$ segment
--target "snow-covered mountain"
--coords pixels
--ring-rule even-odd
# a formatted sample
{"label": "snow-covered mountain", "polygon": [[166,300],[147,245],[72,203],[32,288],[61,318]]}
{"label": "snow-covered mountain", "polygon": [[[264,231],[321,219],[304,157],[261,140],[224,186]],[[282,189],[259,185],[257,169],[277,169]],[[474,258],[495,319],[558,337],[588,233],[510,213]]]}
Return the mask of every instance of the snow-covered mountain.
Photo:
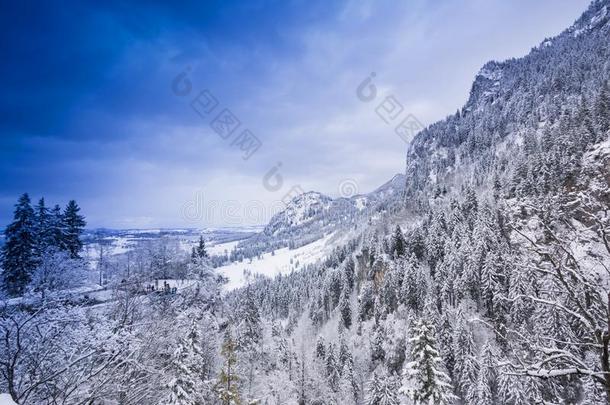
{"label": "snow-covered mountain", "polygon": [[404,192],[405,178],[404,174],[397,174],[389,181],[370,193],[356,195],[349,198],[332,198],[318,192],[307,192],[296,197],[288,203],[285,209],[273,216],[264,230],[265,235],[279,235],[287,233],[291,233],[297,229],[318,226],[322,227],[344,225],[350,223],[364,211],[369,215],[376,209],[381,209],[381,205],[393,199],[400,198],[402,192]]}
{"label": "snow-covered mountain", "polygon": [[[574,166],[589,142],[594,142],[592,133],[604,113],[599,105],[600,90],[607,85],[610,23],[608,13],[609,1],[595,1],[576,23],[554,38],[546,39],[526,56],[501,62],[493,61],[485,64],[474,80],[469,98],[463,108],[446,119],[431,125],[415,137],[407,156],[408,196],[442,187],[458,189],[468,181],[489,188],[495,182],[496,186],[508,187],[510,193],[529,192],[514,186],[524,177],[544,176],[547,188],[562,176],[568,175],[561,167]],[[543,159],[535,160],[523,153],[523,149],[538,146],[547,154]],[[569,128],[577,128],[580,133],[567,140],[567,133]],[[563,139],[561,146],[549,138],[558,137],[560,131]],[[487,180],[495,175],[494,182]]]}
{"label": "snow-covered mountain", "polygon": [[335,202],[333,199],[321,193],[312,191],[304,193],[292,199],[287,205],[285,209],[273,216],[264,230],[264,233],[268,235],[277,235],[287,230],[310,225],[314,222],[318,221],[327,214]]}
{"label": "snow-covered mountain", "polygon": [[284,209],[273,216],[265,227],[262,232],[238,244],[233,253],[233,259],[249,258],[284,247],[295,248],[320,240],[333,231],[340,229],[344,230],[356,227],[369,220],[377,214],[400,209],[403,199],[406,181],[404,174],[397,174],[386,183],[369,193],[356,195],[349,198],[340,197],[332,198],[319,192],[312,191],[304,193],[293,198]]}

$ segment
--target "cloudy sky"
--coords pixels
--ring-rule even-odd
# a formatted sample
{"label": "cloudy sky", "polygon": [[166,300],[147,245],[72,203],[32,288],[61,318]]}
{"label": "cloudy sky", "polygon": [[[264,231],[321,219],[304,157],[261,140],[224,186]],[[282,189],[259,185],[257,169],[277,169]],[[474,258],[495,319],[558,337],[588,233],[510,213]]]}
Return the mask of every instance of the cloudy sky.
{"label": "cloudy sky", "polygon": [[[322,1],[312,0],[252,1],[198,1],[178,6],[168,1],[141,5],[110,1],[88,6],[78,2],[2,2],[0,9],[0,86],[0,227],[10,221],[17,195],[28,191],[34,200],[44,195],[49,203],[65,204],[71,198],[77,199],[91,227],[196,227],[263,223],[293,186],[337,196],[345,184],[367,193],[404,170],[405,143],[375,112],[376,103],[391,95],[403,106],[403,116],[411,114],[426,126],[454,111],[465,103],[474,76],[485,62],[523,55],[540,42],[569,26],[588,5],[588,0],[484,0]],[[364,103],[356,95],[357,86],[374,71],[378,98]],[[229,135],[229,127],[211,124],[226,121],[226,110],[241,124]],[[252,138],[244,138],[244,129],[261,142],[260,148],[245,160]],[[198,114],[191,103],[198,100]]]}

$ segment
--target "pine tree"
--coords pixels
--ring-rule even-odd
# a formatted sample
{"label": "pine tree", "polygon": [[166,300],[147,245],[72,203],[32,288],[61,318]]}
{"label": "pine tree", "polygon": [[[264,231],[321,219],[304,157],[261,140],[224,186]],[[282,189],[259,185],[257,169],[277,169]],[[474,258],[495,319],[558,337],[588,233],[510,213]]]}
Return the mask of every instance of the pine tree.
{"label": "pine tree", "polygon": [[532,278],[530,273],[526,270],[526,266],[516,266],[511,270],[510,275],[508,297],[511,301],[509,317],[514,326],[520,327],[530,320],[534,310],[531,300],[524,298],[533,294],[531,286]]}
{"label": "pine tree", "polygon": [[347,329],[351,328],[352,322],[352,316],[349,293],[346,288],[343,292],[339,305],[339,309],[343,326]]}
{"label": "pine tree", "polygon": [[461,208],[463,217],[468,221],[471,226],[472,226],[475,217],[478,210],[478,202],[475,190],[471,186],[467,186],[464,191],[465,196]]}
{"label": "pine tree", "polygon": [[316,357],[320,359],[325,359],[326,357],[326,347],[324,339],[322,336],[318,336],[316,343],[316,347],[315,352]]}
{"label": "pine tree", "polygon": [[353,258],[349,257],[344,263],[344,278],[343,276],[344,284],[344,289],[347,289],[351,293],[354,287],[355,277],[355,264]]}
{"label": "pine tree", "polygon": [[15,207],[13,222],[4,230],[5,238],[5,243],[2,248],[2,287],[8,294],[13,296],[22,294],[29,281],[36,266],[35,250],[36,246],[35,215],[31,206],[30,199],[27,193],[20,197]]}
{"label": "pine tree", "polygon": [[475,345],[472,333],[466,322],[463,315],[459,314],[456,328],[456,337],[454,341],[455,371],[455,379],[459,394],[466,403],[473,403],[476,397],[476,389],[475,385],[477,380],[479,369],[479,365],[476,359]]}
{"label": "pine tree", "polygon": [[496,369],[497,361],[496,359],[497,355],[494,348],[488,340],[482,350],[481,366],[476,384],[476,388],[477,394],[475,404],[478,405],[491,405],[496,404],[497,382],[497,376]]}
{"label": "pine tree", "polygon": [[260,314],[253,295],[253,287],[249,285],[246,289],[245,295],[237,311],[238,322],[236,329],[237,348],[242,358],[242,363],[246,369],[244,373],[247,380],[247,393],[251,395],[254,381],[258,374],[256,371],[257,366],[262,354],[261,345],[263,336],[263,332]]}
{"label": "pine tree", "polygon": [[378,362],[382,362],[385,358],[386,353],[383,347],[383,332],[381,326],[377,326],[373,334],[373,338],[371,342],[371,360],[373,363]]}
{"label": "pine tree", "polygon": [[333,345],[331,344],[328,349],[325,364],[326,371],[326,375],[328,379],[329,386],[333,392],[337,392],[339,388],[340,376],[340,370],[335,354],[335,350]]}
{"label": "pine tree", "polygon": [[405,255],[406,247],[406,243],[401,229],[399,225],[396,226],[394,233],[392,237],[391,250],[393,257],[396,258],[401,257]]}
{"label": "pine tree", "polygon": [[262,341],[262,328],[260,316],[257,306],[255,302],[251,286],[248,286],[244,297],[238,310],[238,318],[239,322],[236,328],[237,338],[237,345],[240,350],[252,350]]}
{"label": "pine tree", "polygon": [[475,401],[473,405],[495,405],[494,396],[491,390],[489,382],[487,378],[488,374],[482,369],[479,373],[478,378],[476,382],[476,397]]}
{"label": "pine tree", "polygon": [[490,317],[494,317],[496,310],[499,306],[498,297],[502,295],[502,289],[500,279],[505,272],[503,264],[503,260],[497,250],[494,249],[488,253],[481,269],[481,276],[480,295],[486,310],[486,315]]}
{"label": "pine tree", "polygon": [[599,141],[603,140],[605,136],[607,136],[610,129],[610,91],[609,86],[607,81],[604,81],[597,100],[596,107],[596,122],[600,132],[599,135],[600,137]]}
{"label": "pine tree", "polygon": [[51,210],[49,216],[49,234],[51,246],[52,246],[60,250],[68,250],[66,243],[66,226],[64,216],[61,209],[60,205],[55,205]]}
{"label": "pine tree", "polygon": [[408,307],[416,312],[422,311],[426,300],[429,286],[428,283],[428,276],[429,274],[426,268],[421,267],[418,265],[416,256],[413,253],[410,258],[402,264],[403,272],[403,279],[400,296],[401,301]]}
{"label": "pine tree", "polygon": [[581,103],[579,107],[578,118],[579,124],[578,133],[579,131],[580,142],[583,149],[590,145],[595,143],[597,139],[597,135],[595,129],[588,106],[586,101],[583,96]]}
{"label": "pine tree", "polygon": [[34,208],[35,214],[35,223],[34,227],[36,240],[35,244],[36,248],[36,256],[39,261],[40,259],[48,248],[53,245],[51,230],[51,220],[49,211],[45,204],[44,198],[41,198],[38,203]]}
{"label": "pine tree", "polygon": [[271,332],[275,348],[275,352],[277,353],[277,359],[282,366],[287,366],[291,359],[291,353],[288,347],[288,343],[282,327],[277,323],[273,321]]}
{"label": "pine tree", "polygon": [[384,373],[380,376],[377,372],[375,372],[368,388],[366,404],[369,405],[397,405],[400,403],[398,395],[398,385],[396,377]]}
{"label": "pine tree", "polygon": [[298,404],[303,405],[307,404],[310,388],[312,384],[312,380],[309,374],[309,369],[307,361],[307,357],[305,354],[305,348],[303,343],[301,346],[298,357],[295,361],[296,369],[297,370],[296,375],[295,381],[297,389]]}
{"label": "pine tree", "polygon": [[342,368],[341,393],[348,403],[359,403],[360,393],[359,387],[357,382],[355,378],[354,367],[354,363],[352,355],[348,352]]}
{"label": "pine tree", "polygon": [[374,299],[375,299],[373,283],[369,281],[363,283],[358,300],[358,321],[365,321],[371,318],[374,313]]}
{"label": "pine tree", "polygon": [[169,384],[170,393],[168,403],[172,405],[197,405],[200,403],[199,396],[201,389],[203,373],[201,369],[201,353],[200,338],[195,323],[193,322],[190,329],[185,337],[180,338],[177,347],[172,356],[170,371],[172,378]]}
{"label": "pine tree", "polygon": [[442,359],[436,347],[433,328],[426,320],[420,320],[415,325],[413,330],[415,336],[410,339],[412,346],[411,356],[412,360],[407,366],[405,374],[405,382],[401,391],[411,398],[417,404],[436,404],[440,405],[452,403],[455,397],[452,393],[452,388],[449,377],[442,369]]}
{"label": "pine tree", "polygon": [[236,365],[237,361],[236,352],[236,344],[231,335],[229,328],[227,328],[223,345],[222,346],[221,354],[225,359],[224,365],[221,371],[218,384],[216,388],[219,398],[223,405],[238,405],[241,403],[238,388],[239,381],[240,379],[236,372]]}
{"label": "pine tree", "polygon": [[64,236],[65,244],[67,249],[73,258],[78,258],[83,245],[80,237],[86,225],[84,217],[79,214],[80,208],[74,200],[70,200],[64,212],[65,235]]}
{"label": "pine tree", "polygon": [[371,380],[368,385],[367,390],[366,405],[377,405],[382,392],[382,380],[375,371]]}
{"label": "pine tree", "polygon": [[193,248],[192,255],[193,258],[205,259],[209,257],[209,256],[206,249],[205,242],[205,241],[202,236],[200,236],[198,244],[198,246]]}
{"label": "pine tree", "polygon": [[347,345],[343,336],[343,333],[340,333],[339,342],[339,353],[338,360],[339,368],[342,369],[348,359],[352,358],[352,356],[350,350]]}
{"label": "pine tree", "polygon": [[454,379],[455,363],[454,340],[454,329],[451,320],[452,314],[446,310],[441,316],[441,323],[439,329],[439,333],[438,346],[448,373],[451,378]]}
{"label": "pine tree", "polygon": [[411,233],[408,239],[408,255],[414,255],[417,260],[421,260],[424,258],[426,251],[426,244],[420,228],[416,227]]}

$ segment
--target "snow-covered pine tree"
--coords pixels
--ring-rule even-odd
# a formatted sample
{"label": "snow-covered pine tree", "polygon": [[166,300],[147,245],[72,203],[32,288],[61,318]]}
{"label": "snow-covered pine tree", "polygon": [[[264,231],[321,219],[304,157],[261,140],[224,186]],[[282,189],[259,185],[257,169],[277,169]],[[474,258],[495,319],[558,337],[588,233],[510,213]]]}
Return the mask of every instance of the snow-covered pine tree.
{"label": "snow-covered pine tree", "polygon": [[383,330],[381,326],[377,326],[373,333],[372,340],[370,344],[370,358],[372,363],[382,362],[385,358],[386,353],[383,347]]}
{"label": "snow-covered pine tree", "polygon": [[341,373],[342,375],[340,387],[340,392],[343,398],[349,403],[358,403],[361,396],[355,374],[353,357],[349,351],[346,356]]}
{"label": "snow-covered pine tree", "polygon": [[610,89],[608,83],[608,81],[604,81],[597,99],[595,109],[596,107],[596,123],[599,130],[599,137],[598,141],[602,141],[608,136],[608,132],[610,129]]}
{"label": "snow-covered pine tree", "polygon": [[331,390],[334,392],[337,392],[339,388],[340,378],[340,369],[335,352],[334,345],[330,344],[327,350],[327,355],[325,361],[326,377]]}
{"label": "snow-covered pine tree", "polygon": [[498,299],[505,294],[503,290],[502,280],[505,276],[506,272],[506,266],[504,266],[503,259],[495,247],[485,257],[481,271],[481,275],[480,296],[485,309],[486,315],[491,318],[495,318],[498,314],[498,308],[502,305],[503,301]]}
{"label": "snow-covered pine tree", "polygon": [[387,372],[379,373],[375,371],[367,389],[366,405],[397,405],[400,403],[398,393],[398,382],[396,377],[388,374]]}
{"label": "snow-covered pine tree", "polygon": [[394,258],[398,258],[404,256],[406,251],[406,244],[404,236],[401,229],[399,225],[396,226],[394,233],[392,236],[391,243],[390,247],[391,253]]}
{"label": "snow-covered pine tree", "polygon": [[425,244],[428,263],[430,266],[430,272],[433,277],[434,273],[437,264],[443,260],[445,252],[444,251],[444,240],[446,236],[446,225],[444,215],[441,211],[441,213],[431,218]]}
{"label": "snow-covered pine tree", "polygon": [[83,232],[86,225],[84,217],[79,214],[80,208],[74,200],[70,200],[65,208],[63,216],[65,228],[64,241],[66,247],[73,258],[78,258],[83,245],[80,237]]}
{"label": "snow-covered pine tree", "polygon": [[246,371],[244,371],[244,376],[247,380],[248,394],[251,394],[255,379],[258,375],[257,368],[262,353],[261,349],[261,345],[263,337],[263,329],[260,314],[256,303],[254,300],[254,292],[250,285],[246,287],[246,292],[237,310],[237,324],[235,330],[237,347],[242,363],[240,363]]}
{"label": "snow-covered pine tree", "polygon": [[50,211],[49,225],[50,227],[50,236],[52,241],[52,245],[58,249],[63,250],[67,250],[66,239],[66,230],[65,219],[60,206],[56,204]]}
{"label": "snow-covered pine tree", "polygon": [[238,386],[240,379],[237,374],[236,367],[237,363],[236,350],[237,346],[231,334],[230,328],[227,327],[221,353],[225,360],[216,389],[219,399],[223,405],[239,405],[241,401],[238,389]]}
{"label": "snow-covered pine tree", "polygon": [[408,257],[414,255],[417,260],[422,260],[426,253],[426,248],[425,241],[422,230],[418,227],[415,227],[411,232],[408,238],[406,238],[406,256]]}
{"label": "snow-covered pine tree", "polygon": [[427,298],[428,286],[429,288],[428,279],[429,274],[426,268],[420,266],[414,253],[408,260],[400,262],[403,273],[403,280],[401,288],[400,297],[401,302],[405,304],[409,308],[413,310],[417,313],[423,310],[424,304]]}
{"label": "snow-covered pine tree", "polygon": [[375,307],[375,296],[373,284],[371,281],[365,281],[362,285],[358,299],[358,321],[365,321],[369,319],[374,315]]}
{"label": "snow-covered pine tree", "polygon": [[50,245],[52,247],[52,240],[49,209],[46,207],[44,198],[41,198],[38,203],[34,208],[35,214],[35,224],[34,226],[36,239],[35,246],[37,261],[41,258]]}
{"label": "snow-covered pine tree", "polygon": [[460,313],[456,325],[456,337],[454,341],[455,371],[455,378],[457,391],[465,403],[473,403],[476,397],[476,382],[479,370],[479,365],[476,356],[475,345],[472,333],[462,313]]}
{"label": "snow-covered pine tree", "polygon": [[455,333],[452,321],[454,314],[446,308],[444,312],[441,316],[438,337],[438,346],[446,368],[451,379],[455,380],[455,364],[456,362],[454,348],[454,339]]}
{"label": "snow-covered pine tree", "polygon": [[290,362],[292,358],[292,353],[289,348],[287,340],[283,329],[281,325],[273,321],[271,333],[275,348],[275,352],[276,358],[280,366],[290,370]]}
{"label": "snow-covered pine tree", "polygon": [[324,338],[321,335],[317,337],[315,352],[315,356],[320,359],[325,359],[326,357],[326,346]]}
{"label": "snow-covered pine tree", "polygon": [[[537,386],[537,380],[504,372],[501,372],[498,378],[498,402],[503,404],[514,405],[526,405],[542,403],[542,398],[539,390]],[[598,404],[602,401],[590,403]]]}
{"label": "snow-covered pine tree", "polygon": [[465,197],[462,203],[461,207],[462,215],[470,225],[472,227],[474,223],[478,209],[478,201],[475,190],[472,186],[469,185],[465,187],[464,193]]}
{"label": "snow-covered pine tree", "polygon": [[238,309],[237,318],[238,322],[236,328],[238,350],[248,350],[256,346],[261,342],[263,333],[259,311],[255,302],[253,292],[250,286],[248,286],[244,297]]}
{"label": "snow-covered pine tree", "polygon": [[197,247],[194,247],[192,253],[192,257],[194,258],[205,259],[209,257],[205,244],[205,240],[204,240],[203,236],[200,236]]}
{"label": "snow-covered pine tree", "polygon": [[339,303],[339,309],[342,325],[347,329],[351,328],[352,322],[352,313],[351,308],[349,290],[345,288],[342,293],[340,302]]}
{"label": "snow-covered pine tree", "polygon": [[201,354],[200,337],[196,325],[193,321],[187,334],[179,339],[176,349],[172,355],[169,372],[172,378],[168,384],[170,392],[168,400],[168,405],[197,405],[202,402],[200,395],[202,391],[203,383],[202,379],[203,374],[201,360]]}
{"label": "snow-covered pine tree", "polygon": [[351,256],[344,261],[343,271],[344,275],[343,280],[344,280],[344,284],[343,288],[349,290],[350,294],[354,287],[355,277],[355,262]]}
{"label": "snow-covered pine tree", "polygon": [[476,386],[477,395],[476,396],[475,405],[492,405],[497,403],[497,385],[498,385],[496,368],[497,364],[497,351],[489,340],[487,341],[483,347],[480,360],[481,367],[479,371]]}
{"label": "snow-covered pine tree", "polygon": [[344,335],[341,331],[339,337],[339,351],[338,360],[339,368],[342,369],[348,359],[348,358],[352,358],[351,352],[345,341]]}
{"label": "snow-covered pine tree", "polygon": [[592,118],[590,109],[589,109],[587,100],[582,96],[577,115],[579,124],[577,129],[580,140],[581,147],[585,150],[591,145],[597,141],[597,132]]}
{"label": "snow-covered pine tree", "polygon": [[512,268],[509,274],[509,285],[508,296],[510,303],[509,318],[515,327],[520,327],[530,320],[534,311],[534,307],[531,300],[526,299],[532,293],[532,283],[534,279],[527,268],[527,267],[518,262],[516,267]]}
{"label": "snow-covered pine tree", "polygon": [[22,294],[29,281],[36,266],[35,250],[36,242],[35,215],[27,192],[21,196],[15,206],[14,217],[13,222],[7,226],[4,232],[5,236],[5,242],[2,248],[2,286],[6,293],[13,296]]}
{"label": "snow-covered pine tree", "polygon": [[453,402],[455,398],[452,392],[453,389],[449,377],[443,369],[442,359],[439,352],[436,348],[436,343],[434,337],[434,328],[425,320],[419,320],[414,326],[413,331],[414,335],[410,340],[412,345],[411,356],[411,362],[407,364],[407,367],[404,373],[404,379],[401,391],[417,404],[434,404],[438,405],[449,404]]}

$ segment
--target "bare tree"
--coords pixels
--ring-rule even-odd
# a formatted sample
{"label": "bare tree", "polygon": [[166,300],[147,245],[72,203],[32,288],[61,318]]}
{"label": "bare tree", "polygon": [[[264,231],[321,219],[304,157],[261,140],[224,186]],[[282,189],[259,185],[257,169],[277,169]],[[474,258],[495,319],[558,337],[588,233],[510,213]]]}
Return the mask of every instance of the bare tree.
{"label": "bare tree", "polygon": [[[546,379],[574,375],[592,379],[602,387],[606,395],[606,400],[610,405],[610,358],[609,354],[610,334],[610,321],[609,292],[607,287],[602,286],[602,276],[589,264],[585,264],[572,250],[570,240],[560,236],[547,221],[539,219],[539,224],[545,237],[538,239],[515,227],[512,228],[526,243],[537,259],[526,270],[536,272],[544,283],[544,289],[531,294],[512,297],[509,301],[524,299],[536,304],[545,306],[564,317],[577,333],[565,340],[561,340],[551,334],[539,336],[524,335],[521,331],[511,330],[507,332],[513,347],[517,364],[509,364],[509,373]],[[606,271],[610,258],[610,247],[608,241],[608,223],[606,218],[602,219],[584,204],[580,209],[589,219],[594,218],[592,227],[598,234],[606,251],[603,257],[596,259]],[[591,364],[585,357],[586,353],[593,353],[598,360],[598,364]],[[517,347],[527,347],[531,352],[527,355]],[[570,223],[564,223],[566,228],[570,228]]]}
{"label": "bare tree", "polygon": [[40,403],[43,399],[49,403],[70,403],[81,394],[79,389],[103,371],[116,366],[124,355],[120,349],[109,351],[96,339],[89,339],[83,329],[89,328],[85,319],[76,311],[58,307],[39,308],[34,310],[26,308],[4,307],[0,313],[0,372],[6,384],[6,390],[18,404]]}

